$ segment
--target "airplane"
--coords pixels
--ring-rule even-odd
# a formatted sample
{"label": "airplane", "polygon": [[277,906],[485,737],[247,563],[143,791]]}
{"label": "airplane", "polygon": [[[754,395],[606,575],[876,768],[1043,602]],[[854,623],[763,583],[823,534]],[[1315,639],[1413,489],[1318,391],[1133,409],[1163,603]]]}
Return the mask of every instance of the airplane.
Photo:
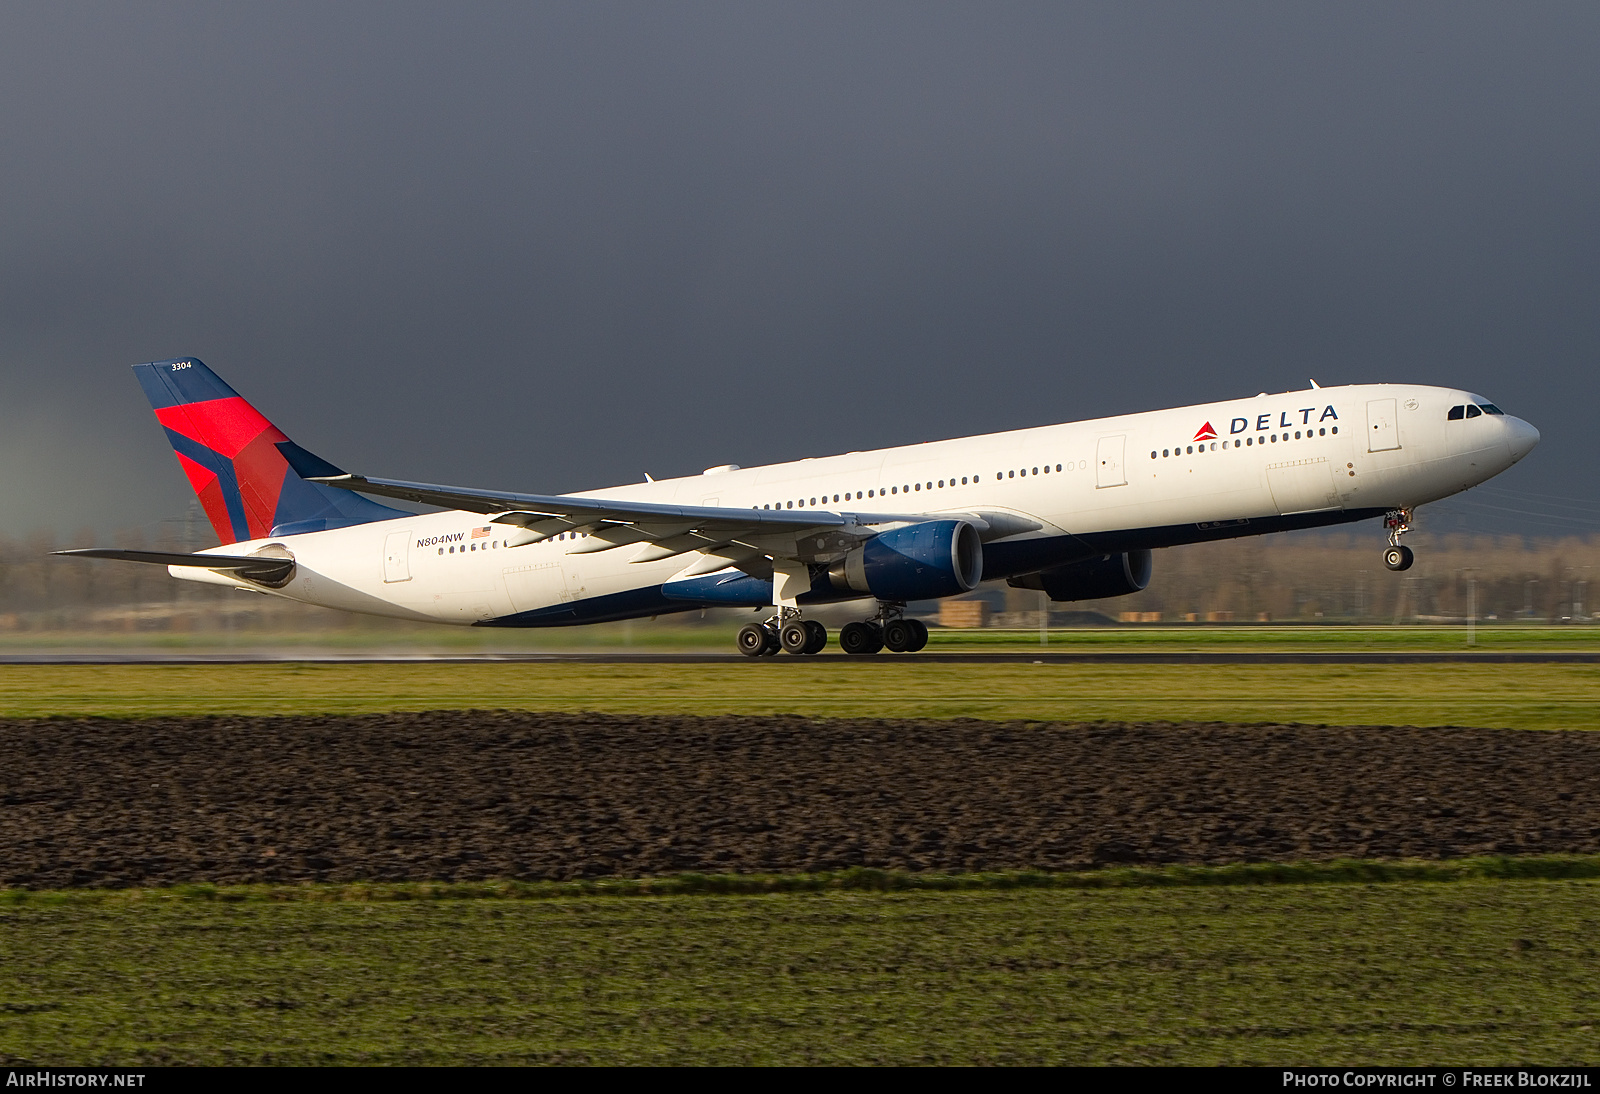
{"label": "airplane", "polygon": [[[1387,569],[1403,572],[1415,556],[1399,539],[1413,527],[1415,507],[1473,487],[1523,459],[1541,439],[1536,428],[1472,392],[1435,386],[1382,384],[1323,387],[1176,408],[746,468],[729,463],[691,475],[558,496],[413,483],[352,474],[298,446],[200,361],[191,357],[137,364],[133,368],[222,546],[194,553],[89,548],[57,554],[165,565],[172,576],[358,613],[484,627],[557,627],[725,606],[771,612],[737,631],[737,649],[749,657],[816,654],[829,640],[826,628],[803,614],[807,606],[867,599],[876,603],[871,616],[842,626],[837,643],[846,654],[913,653],[927,644],[927,627],[904,613],[907,603],[961,595],[992,578],[1066,602],[1138,593],[1151,582],[1154,551],[1170,546],[1384,518]],[[444,509],[419,515],[372,499],[397,499]]]}

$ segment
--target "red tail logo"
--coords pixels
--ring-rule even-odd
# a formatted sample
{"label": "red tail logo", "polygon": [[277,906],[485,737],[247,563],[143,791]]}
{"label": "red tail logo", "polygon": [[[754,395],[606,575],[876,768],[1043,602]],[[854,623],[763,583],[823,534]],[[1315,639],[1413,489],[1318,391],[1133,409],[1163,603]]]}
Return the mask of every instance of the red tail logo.
{"label": "red tail logo", "polygon": [[1208,420],[1197,432],[1192,439],[1196,442],[1206,440],[1213,440],[1217,438],[1217,434]]}

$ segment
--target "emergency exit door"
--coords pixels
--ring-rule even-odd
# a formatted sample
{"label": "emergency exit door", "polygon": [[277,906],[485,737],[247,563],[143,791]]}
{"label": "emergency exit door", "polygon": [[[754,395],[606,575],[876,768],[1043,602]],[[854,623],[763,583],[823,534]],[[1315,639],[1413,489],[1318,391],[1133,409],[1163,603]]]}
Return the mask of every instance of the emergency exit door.
{"label": "emergency exit door", "polygon": [[1124,464],[1125,434],[1100,438],[1097,447],[1097,474],[1096,483],[1097,489],[1125,485],[1127,481]]}
{"label": "emergency exit door", "polygon": [[408,529],[391,533],[385,537],[383,568],[385,583],[405,582],[411,579],[408,566],[408,549],[411,533]]}

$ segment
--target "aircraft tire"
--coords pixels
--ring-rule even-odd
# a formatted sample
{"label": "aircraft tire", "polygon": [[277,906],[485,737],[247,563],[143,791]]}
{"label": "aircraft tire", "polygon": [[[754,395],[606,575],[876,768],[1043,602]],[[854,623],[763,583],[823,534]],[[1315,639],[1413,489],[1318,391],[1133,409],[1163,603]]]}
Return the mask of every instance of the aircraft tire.
{"label": "aircraft tire", "polygon": [[905,621],[912,630],[913,636],[913,643],[907,647],[906,652],[918,652],[926,646],[929,639],[928,627],[919,620],[909,619]]}
{"label": "aircraft tire", "polygon": [[892,652],[900,653],[909,651],[914,647],[915,639],[915,632],[909,621],[902,619],[894,619],[883,625],[883,634],[884,646]]}
{"label": "aircraft tire", "polygon": [[784,651],[791,654],[797,655],[806,653],[812,640],[812,635],[806,621],[792,618],[779,629],[779,641]]}
{"label": "aircraft tire", "polygon": [[1395,546],[1387,549],[1384,553],[1384,564],[1389,570],[1398,572],[1408,570],[1414,563],[1414,553],[1409,547],[1401,546]]}
{"label": "aircraft tire", "polygon": [[751,623],[740,628],[736,638],[738,651],[748,657],[754,657],[761,656],[766,650],[769,638],[769,633],[766,628],[759,624]]}
{"label": "aircraft tire", "polygon": [[840,631],[838,638],[840,648],[848,655],[868,655],[877,653],[884,646],[881,635],[871,622],[857,621],[846,624]]}
{"label": "aircraft tire", "polygon": [[812,655],[821,652],[826,646],[828,639],[828,632],[825,626],[816,620],[806,620],[805,624],[811,638],[802,652],[808,655]]}

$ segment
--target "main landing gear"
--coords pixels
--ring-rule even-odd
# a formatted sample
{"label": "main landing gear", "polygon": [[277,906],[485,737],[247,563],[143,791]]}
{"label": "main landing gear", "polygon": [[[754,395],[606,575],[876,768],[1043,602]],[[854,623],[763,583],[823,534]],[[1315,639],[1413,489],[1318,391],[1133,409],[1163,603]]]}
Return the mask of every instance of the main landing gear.
{"label": "main landing gear", "polygon": [[1409,569],[1414,561],[1414,553],[1410,548],[1400,545],[1399,538],[1411,530],[1413,513],[1410,507],[1389,511],[1384,517],[1384,525],[1389,533],[1389,546],[1385,551],[1383,556],[1385,566],[1392,571],[1404,571]]}
{"label": "main landing gear", "polygon": [[886,647],[892,652],[917,652],[928,643],[927,627],[918,620],[904,618],[903,613],[904,603],[880,602],[879,612],[873,619],[849,623],[841,629],[839,637],[840,648],[847,654],[858,655],[875,654]]}
{"label": "main landing gear", "polygon": [[808,655],[818,653],[826,646],[828,635],[826,628],[818,621],[801,619],[796,608],[784,608],[780,614],[761,623],[748,624],[741,628],[736,639],[739,651],[749,657],[772,656],[781,650],[796,655]]}
{"label": "main landing gear", "polygon": [[[847,623],[839,632],[839,646],[845,653],[855,655],[874,654],[886,648],[893,652],[917,652],[928,643],[928,630],[922,622],[903,617],[904,603],[881,602],[878,614],[870,620]],[[747,624],[739,630],[736,640],[739,652],[749,657],[773,656],[781,650],[794,655],[807,655],[819,653],[827,644],[828,632],[820,622],[800,618],[797,608],[785,607],[781,613],[760,623]]]}

